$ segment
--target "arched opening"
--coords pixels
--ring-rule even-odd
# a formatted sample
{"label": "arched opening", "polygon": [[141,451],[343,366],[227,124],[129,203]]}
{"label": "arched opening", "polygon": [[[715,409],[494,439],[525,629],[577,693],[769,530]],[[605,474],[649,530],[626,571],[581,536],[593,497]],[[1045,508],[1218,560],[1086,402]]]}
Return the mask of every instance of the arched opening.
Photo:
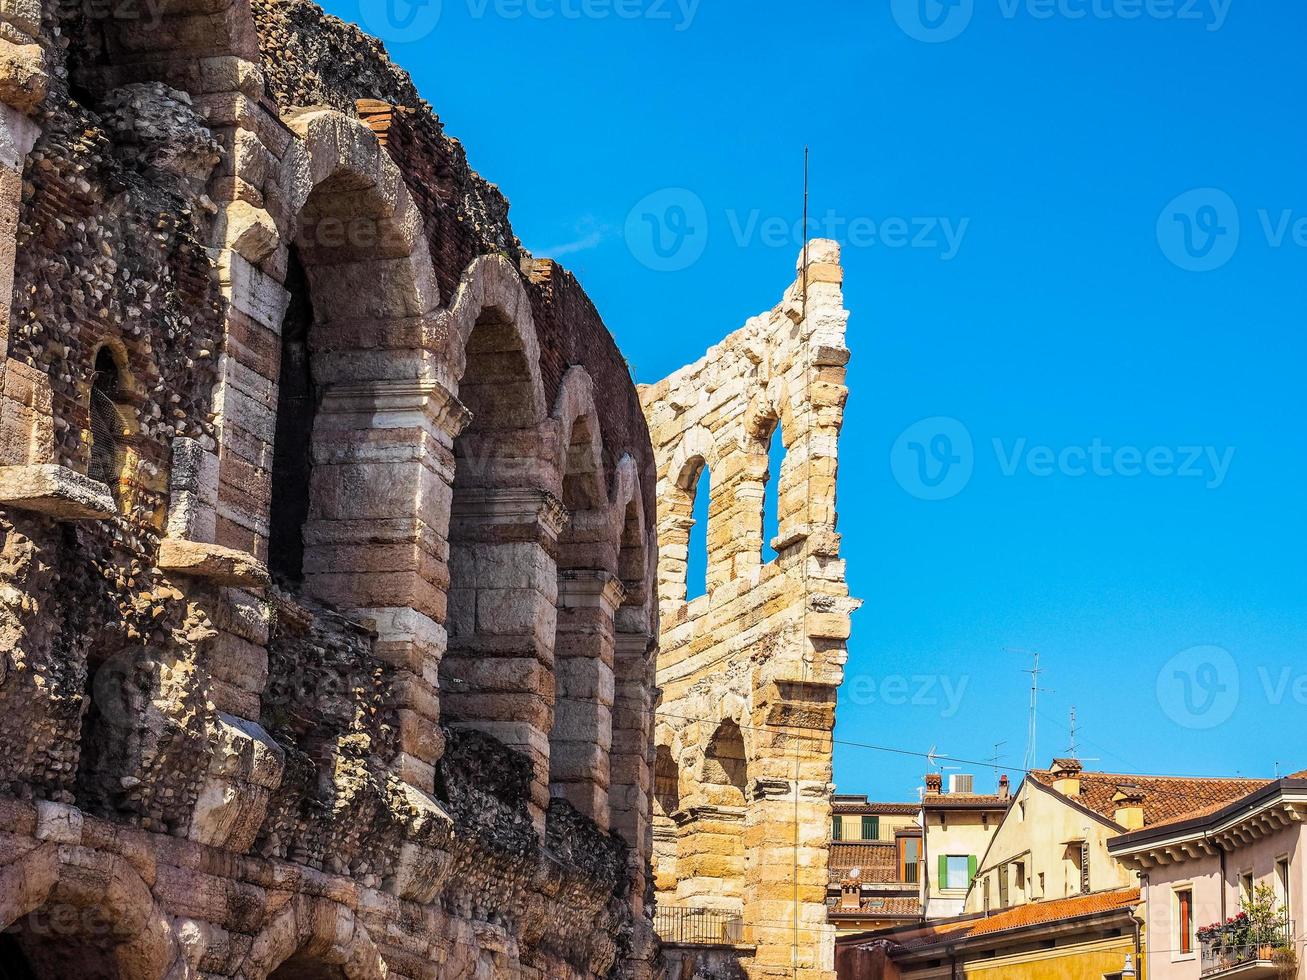
{"label": "arched opening", "polygon": [[107,345],[100,348],[96,356],[88,406],[90,448],[88,470],[88,477],[108,486],[117,500],[123,465],[125,426],[119,405],[126,392],[121,368],[111,348]]}
{"label": "arched opening", "polygon": [[765,483],[762,523],[762,538],[761,559],[764,564],[773,560],[778,556],[773,544],[780,534],[781,476],[785,455],[785,450],[781,422],[775,422],[768,443],[768,465]]}
{"label": "arched opening", "polygon": [[569,520],[558,543],[556,624],[553,649],[556,699],[549,739],[550,797],[564,800],[606,830],[610,822],[611,755],[614,735],[615,659],[615,616],[624,593],[614,570],[617,555],[616,529],[610,526],[598,434],[598,421],[589,406],[573,421],[561,482]]}
{"label": "arched opening", "polygon": [[691,520],[687,545],[686,570],[686,599],[692,600],[708,593],[709,520],[711,500],[711,476],[709,468],[702,459],[697,459],[697,469],[689,478],[689,485],[685,487],[693,496],[690,512]]}
{"label": "arched opening", "polygon": [[548,743],[554,706],[554,649],[559,584],[554,554],[565,513],[557,500],[540,488],[544,480],[538,427],[543,419],[535,393],[534,371],[518,325],[497,307],[482,310],[465,344],[466,365],[457,396],[472,416],[469,425],[454,442],[455,467],[448,538],[447,649],[439,668],[442,714],[452,725],[477,729],[530,757],[533,763],[532,814],[540,828],[549,797]]}
{"label": "arched opening", "polygon": [[79,980],[129,980],[117,964],[112,950],[126,940],[111,918],[101,909],[51,901],[19,919],[0,935],[0,980],[66,980],[75,976]]}
{"label": "arched opening", "polygon": [[744,806],[748,774],[745,746],[740,728],[734,721],[728,719],[721,723],[710,742],[706,752],[702,780],[711,797],[710,802],[720,806]]}
{"label": "arched opening", "polygon": [[291,246],[285,286],[291,298],[282,325],[281,356],[271,489],[269,550],[268,563],[271,572],[286,584],[301,584],[304,577],[304,527],[309,518],[313,457],[312,433],[319,402],[318,391],[314,381],[308,339],[314,318],[308,281],[298,248]]}
{"label": "arched opening", "polygon": [[342,967],[325,964],[314,957],[301,953],[292,957],[268,975],[268,980],[348,980]]}
{"label": "arched opening", "polygon": [[656,751],[654,773],[655,818],[669,818],[680,809],[680,779],[679,768],[668,745],[659,745]]}

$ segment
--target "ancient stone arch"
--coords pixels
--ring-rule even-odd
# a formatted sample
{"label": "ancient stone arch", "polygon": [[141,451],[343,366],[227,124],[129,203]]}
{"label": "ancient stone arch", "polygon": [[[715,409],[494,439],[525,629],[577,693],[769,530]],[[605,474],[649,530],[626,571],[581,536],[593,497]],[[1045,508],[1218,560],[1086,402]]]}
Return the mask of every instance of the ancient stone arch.
{"label": "ancient stone arch", "polygon": [[389,970],[367,930],[352,909],[324,898],[313,898],[301,895],[291,900],[255,938],[250,950],[235,974],[236,980],[265,980],[283,975],[297,977],[339,977],[345,980],[386,980]]}
{"label": "ancient stone arch", "polygon": [[56,980],[61,970],[90,965],[76,961],[81,948],[110,958],[121,980],[191,980],[196,974],[184,957],[170,918],[159,909],[148,886],[124,858],[45,842],[0,870],[0,893],[6,901],[0,908],[0,926],[18,936],[20,945],[37,970],[38,980]]}
{"label": "ancient stone arch", "polygon": [[[859,604],[848,596],[836,527],[835,494],[838,442],[845,398],[845,324],[838,245],[814,240],[799,261],[798,274],[778,306],[724,339],[699,360],[642,392],[658,459],[660,660],[658,745],[668,746],[680,768],[678,814],[655,822],[655,879],[663,905],[713,908],[742,918],[745,938],[758,952],[741,952],[741,965],[749,977],[769,976],[772,963],[792,964],[795,936],[779,922],[805,922],[795,965],[803,975],[832,975],[833,939],[825,924],[826,832],[836,689],[842,679],[851,613]],[[684,559],[691,507],[687,489],[700,459],[714,466],[709,534],[709,596],[686,602]],[[778,558],[763,565],[760,560],[766,480],[779,480]],[[768,473],[768,439],[779,424],[786,454],[780,473]],[[693,951],[673,965],[693,973]],[[782,867],[788,885],[781,899],[775,886]],[[775,842],[801,840],[798,850]]]}

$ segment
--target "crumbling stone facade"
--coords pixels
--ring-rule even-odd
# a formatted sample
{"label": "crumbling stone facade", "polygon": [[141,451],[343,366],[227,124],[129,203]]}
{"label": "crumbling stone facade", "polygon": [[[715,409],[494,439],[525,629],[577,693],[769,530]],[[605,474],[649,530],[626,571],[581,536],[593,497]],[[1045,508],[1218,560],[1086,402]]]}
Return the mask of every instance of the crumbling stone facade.
{"label": "crumbling stone facade", "polygon": [[163,5],[15,2],[0,4],[0,296],[0,431],[0,930],[0,973],[105,980],[646,977],[652,975],[652,740],[656,639],[655,463],[638,394],[603,322],[569,273],[521,251],[499,191],[481,179],[379,44],[301,0],[181,0]]}
{"label": "crumbling stone facade", "polygon": [[[826,902],[834,714],[853,610],[839,553],[835,505],[838,441],[847,394],[843,274],[836,242],[811,241],[799,262],[797,278],[775,310],[751,320],[694,363],[641,392],[657,459],[660,637],[657,677],[661,694],[655,737],[655,877],[661,921],[675,922],[669,909],[698,909],[742,920],[739,931],[723,926],[724,940],[736,945],[734,973],[752,978],[833,977],[833,933],[827,922]],[[687,601],[687,561],[696,486],[705,467],[710,475],[707,539],[707,594]],[[672,975],[723,975],[720,950],[706,955],[692,947],[667,950]],[[779,480],[779,528],[773,560],[763,563],[764,496],[769,478]],[[769,473],[769,442],[779,424],[785,455],[779,473]]]}

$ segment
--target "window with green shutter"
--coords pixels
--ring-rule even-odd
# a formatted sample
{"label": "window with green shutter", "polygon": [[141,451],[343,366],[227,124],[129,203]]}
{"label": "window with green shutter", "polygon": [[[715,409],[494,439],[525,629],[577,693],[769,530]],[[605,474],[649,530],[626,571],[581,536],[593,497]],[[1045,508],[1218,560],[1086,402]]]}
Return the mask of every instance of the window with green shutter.
{"label": "window with green shutter", "polygon": [[834,815],[832,821],[832,841],[843,841],[843,824],[841,815]]}
{"label": "window with green shutter", "polygon": [[879,824],[879,816],[875,815],[862,815],[862,840],[873,841],[880,839]]}

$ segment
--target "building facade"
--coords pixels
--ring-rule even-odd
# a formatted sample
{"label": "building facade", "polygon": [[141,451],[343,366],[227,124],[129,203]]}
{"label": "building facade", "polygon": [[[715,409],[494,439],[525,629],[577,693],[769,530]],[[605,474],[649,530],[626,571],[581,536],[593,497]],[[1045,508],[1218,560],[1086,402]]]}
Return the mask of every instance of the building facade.
{"label": "building facade", "polygon": [[[655,878],[661,917],[715,918],[734,948],[734,963],[749,977],[823,980],[833,973],[833,931],[826,917],[834,713],[855,601],[848,596],[834,501],[840,434],[847,395],[843,272],[837,243],[818,239],[806,247],[780,304],[727,337],[694,363],[641,392],[656,459],[660,638],[655,777]],[[688,596],[687,574],[695,492],[708,475],[707,594]],[[769,480],[778,480],[779,532],[771,543],[776,557],[763,561],[764,498]],[[779,428],[784,457],[778,473],[769,473],[769,444]],[[692,948],[675,956],[699,957]]]}
{"label": "building facade", "polygon": [[964,905],[966,913],[983,913],[1136,886],[1136,873],[1109,852],[1110,841],[1131,830],[1150,826],[1216,800],[1226,802],[1259,785],[1258,781],[1156,777],[1085,771],[1078,759],[1057,759],[1049,769],[1030,772],[981,857]]}
{"label": "building facade", "polygon": [[1140,901],[1139,889],[1124,889],[1024,906],[989,915],[970,915],[839,939],[837,948],[838,980],[1080,980],[1137,980],[1141,941],[1136,914]]}
{"label": "building facade", "polygon": [[1139,874],[1144,886],[1146,928],[1149,938],[1146,962],[1147,976],[1156,980],[1220,980],[1227,978],[1307,978],[1304,954],[1303,913],[1307,899],[1307,773],[1265,784],[1228,804],[1216,804],[1114,839],[1109,846],[1112,856]]}
{"label": "building facade", "polygon": [[927,919],[947,918],[961,914],[965,907],[968,891],[979,865],[1012,801],[1007,776],[1001,777],[996,794],[974,793],[974,782],[970,777],[955,775],[951,778],[946,792],[943,778],[939,773],[926,775],[921,807],[921,822],[923,829],[923,863],[920,885],[922,908]]}
{"label": "building facade", "polygon": [[917,921],[921,919],[920,880],[922,844],[919,804],[872,802],[865,796],[833,795],[828,899],[830,918],[838,936]]}
{"label": "building facade", "polygon": [[[171,3],[158,24],[144,24],[115,6],[32,2],[4,5],[0,68],[0,372],[0,927],[0,973],[43,979],[543,978],[646,977],[655,972],[650,864],[657,599],[656,460],[630,372],[586,295],[563,269],[521,251],[499,192],[470,170],[462,150],[372,40],[300,0]],[[792,664],[747,692],[753,721],[797,714]],[[792,524],[794,560],[821,567],[832,522],[806,513]],[[800,787],[826,827],[824,773],[815,761]],[[756,800],[785,796],[762,764],[749,786]],[[827,430],[814,410],[805,458],[819,459]],[[819,685],[837,679],[839,657],[821,655],[813,669]],[[761,804],[750,847],[777,830]]]}

